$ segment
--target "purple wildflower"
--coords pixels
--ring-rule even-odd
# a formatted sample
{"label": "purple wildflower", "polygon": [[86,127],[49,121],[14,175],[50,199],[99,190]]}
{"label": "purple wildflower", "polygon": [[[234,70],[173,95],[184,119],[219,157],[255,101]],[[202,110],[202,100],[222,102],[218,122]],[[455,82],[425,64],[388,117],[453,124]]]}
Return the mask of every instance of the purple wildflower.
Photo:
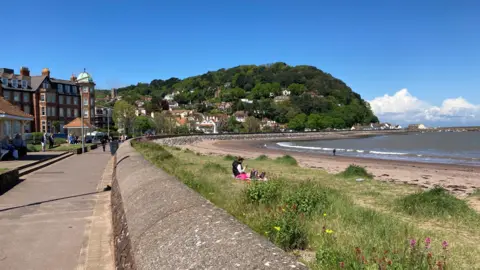
{"label": "purple wildflower", "polygon": [[431,240],[428,236],[425,240],[425,248],[428,249],[430,248]]}
{"label": "purple wildflower", "polygon": [[415,247],[416,243],[417,243],[415,239],[411,239],[410,241],[410,245],[413,249]]}
{"label": "purple wildflower", "polygon": [[447,241],[443,241],[442,244],[443,249],[447,249],[448,245],[448,242]]}

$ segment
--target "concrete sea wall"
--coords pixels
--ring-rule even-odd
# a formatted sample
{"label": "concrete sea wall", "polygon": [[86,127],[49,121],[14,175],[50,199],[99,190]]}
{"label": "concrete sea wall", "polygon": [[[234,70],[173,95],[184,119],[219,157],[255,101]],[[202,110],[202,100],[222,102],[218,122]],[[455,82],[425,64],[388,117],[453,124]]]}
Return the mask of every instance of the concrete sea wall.
{"label": "concrete sea wall", "polygon": [[116,168],[112,184],[112,207],[116,269],[307,269],[304,265],[260,235],[256,233],[223,210],[215,206],[199,194],[189,188],[177,179],[148,162],[127,142],[121,144],[116,155]]}

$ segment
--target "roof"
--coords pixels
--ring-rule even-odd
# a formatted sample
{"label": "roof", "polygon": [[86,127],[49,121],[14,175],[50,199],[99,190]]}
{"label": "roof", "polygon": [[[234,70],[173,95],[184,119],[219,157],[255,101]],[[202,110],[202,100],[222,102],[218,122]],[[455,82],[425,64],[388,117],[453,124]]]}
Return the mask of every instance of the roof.
{"label": "roof", "polygon": [[93,79],[90,74],[85,71],[81,73],[80,73],[77,78],[77,82],[82,83],[93,83]]}
{"label": "roof", "polygon": [[71,85],[75,86],[77,85],[76,82],[75,82],[68,80],[59,79],[53,78],[50,77],[50,81],[53,83],[57,83]]}
{"label": "roof", "polygon": [[0,97],[0,114],[2,114],[6,116],[12,116],[17,117],[26,118],[30,120],[33,120],[33,116],[24,112],[16,106],[7,101],[2,97]]}
{"label": "roof", "polygon": [[31,76],[31,87],[33,91],[36,91],[47,77],[46,75],[42,75],[40,76]]}
{"label": "roof", "polygon": [[[69,123],[65,125],[64,124],[64,128],[81,128],[81,124],[82,122],[81,118],[76,118]],[[84,120],[84,129],[85,127],[89,128],[93,128],[93,126]]]}

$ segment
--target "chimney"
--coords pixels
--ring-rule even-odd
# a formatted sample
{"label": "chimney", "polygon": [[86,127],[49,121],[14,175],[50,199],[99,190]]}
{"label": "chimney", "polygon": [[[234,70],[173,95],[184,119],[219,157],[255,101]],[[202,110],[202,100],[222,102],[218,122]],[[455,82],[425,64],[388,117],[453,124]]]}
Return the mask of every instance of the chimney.
{"label": "chimney", "polygon": [[76,77],[75,74],[72,73],[70,80],[70,81],[75,82],[76,81]]}
{"label": "chimney", "polygon": [[50,70],[48,68],[44,68],[42,71],[42,76],[46,76],[50,77]]}
{"label": "chimney", "polygon": [[30,76],[30,70],[26,67],[21,67],[20,70],[20,75],[25,76]]}

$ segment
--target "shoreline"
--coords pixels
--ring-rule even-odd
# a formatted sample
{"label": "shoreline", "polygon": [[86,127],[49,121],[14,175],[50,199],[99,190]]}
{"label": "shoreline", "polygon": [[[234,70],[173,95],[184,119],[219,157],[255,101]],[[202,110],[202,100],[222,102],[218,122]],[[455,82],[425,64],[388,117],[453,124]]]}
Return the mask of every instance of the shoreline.
{"label": "shoreline", "polygon": [[[400,184],[406,184],[419,187],[423,189],[428,189],[438,185],[443,187],[453,193],[460,196],[465,196],[472,193],[480,187],[480,167],[476,166],[449,164],[391,160],[360,157],[335,156],[319,153],[312,153],[265,148],[262,144],[283,140],[280,138],[271,138],[273,139],[251,140],[204,140],[180,146],[193,150],[202,154],[215,155],[229,155],[242,156],[246,158],[255,158],[263,154],[268,156],[274,158],[287,154],[292,156],[298,161],[301,166],[316,169],[322,169],[330,173],[337,173],[342,171],[351,164],[355,164],[366,168],[369,172],[373,174],[375,180]],[[340,139],[344,136],[339,136],[335,138],[328,136],[321,139]],[[305,140],[305,138],[289,139],[290,140]]]}

